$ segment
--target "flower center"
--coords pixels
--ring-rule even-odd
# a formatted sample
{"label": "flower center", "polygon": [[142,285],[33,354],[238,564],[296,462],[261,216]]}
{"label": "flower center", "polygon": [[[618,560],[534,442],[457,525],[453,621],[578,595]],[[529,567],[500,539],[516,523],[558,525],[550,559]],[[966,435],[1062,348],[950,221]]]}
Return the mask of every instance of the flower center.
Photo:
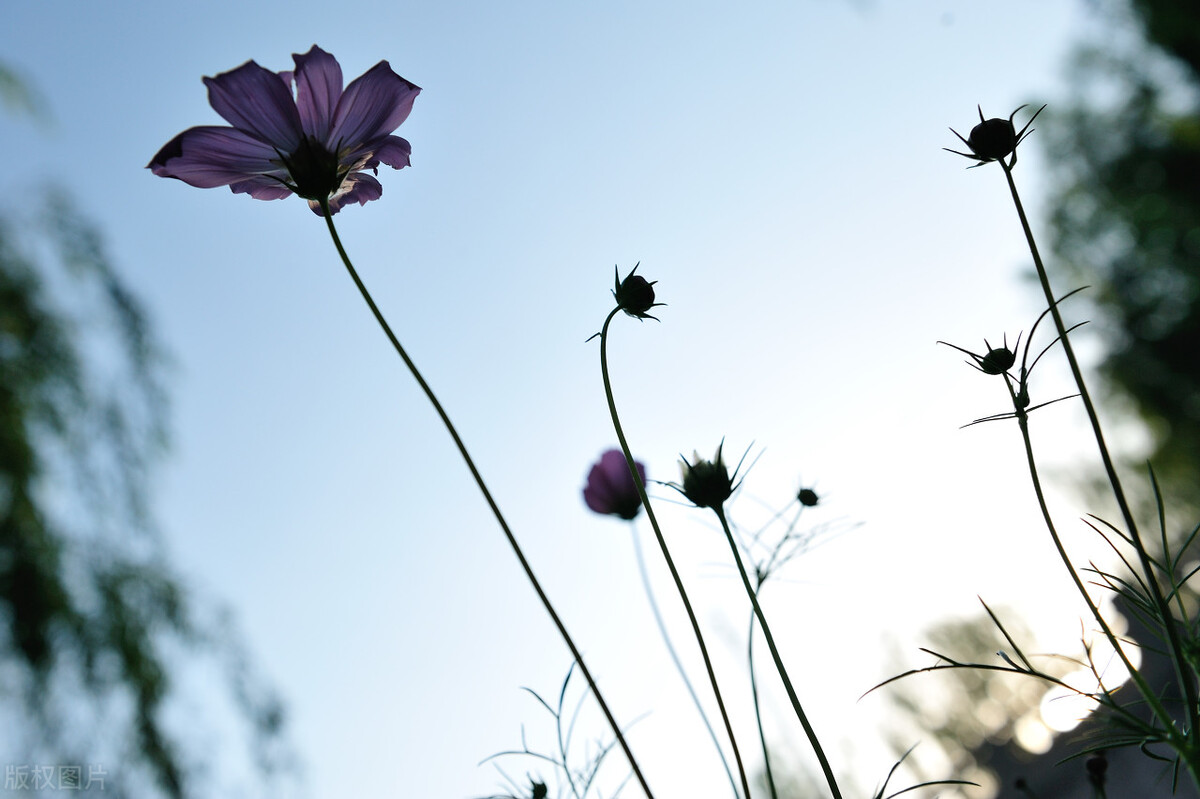
{"label": "flower center", "polygon": [[295,151],[286,156],[280,155],[283,164],[288,170],[293,189],[298,196],[308,200],[320,201],[328,198],[337,192],[346,176],[346,172],[342,170],[337,154],[327,150],[324,144],[307,136]]}

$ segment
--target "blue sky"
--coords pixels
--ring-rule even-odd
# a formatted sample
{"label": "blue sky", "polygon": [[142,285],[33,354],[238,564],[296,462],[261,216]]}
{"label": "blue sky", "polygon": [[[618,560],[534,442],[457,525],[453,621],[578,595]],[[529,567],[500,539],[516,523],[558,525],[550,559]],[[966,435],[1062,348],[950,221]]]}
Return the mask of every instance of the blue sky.
{"label": "blue sky", "polygon": [[[726,3],[341,3],[167,4],[46,1],[6,6],[0,56],[43,91],[54,117],[49,127],[5,122],[5,206],[20,213],[23,193],[48,180],[67,185],[104,231],[115,260],[144,299],[172,356],[174,448],[155,488],[156,508],[173,557],[196,587],[231,604],[260,667],[286,696],[309,795],[487,796],[498,774],[475,764],[543,723],[521,685],[552,694],[570,662],[443,431],[347,281],[321,222],[297,199],[270,203],[154,178],[143,167],[162,144],[188,126],[220,123],[199,80],[252,59],[279,70],[315,42],[339,58],[348,79],[383,59],[424,90],[400,133],[413,144],[412,168],[380,172],[384,198],[336,217],[350,254],[401,338],[440,395],[622,719],[642,716],[632,738],[661,797],[697,795],[721,773],[692,763],[694,751],[710,760],[646,614],[626,529],[586,512],[578,494],[589,465],[612,441],[592,335],[610,308],[613,264],[658,281],[662,324],[617,320],[610,348],[617,396],[633,446],[655,479],[675,479],[678,452],[764,450],[732,512],[753,518],[757,500],[779,507],[806,481],[829,497],[813,520],[850,519],[863,525],[800,563],[772,598],[803,698],[846,773],[882,775],[889,762],[873,749],[881,703],[857,696],[889,674],[879,652],[885,634],[915,656],[922,626],[942,615],[975,613],[977,600],[1037,604],[1025,589],[1059,579],[1024,480],[1016,432],[998,424],[960,432],[959,425],[1004,405],[939,339],[971,346],[1029,327],[1039,308],[1020,277],[1028,259],[1000,174],[941,151],[972,126],[977,102],[991,116],[1062,95],[1066,52],[1089,28],[1080,2],[766,2],[735,9]],[[701,515],[664,504],[663,515],[736,685],[744,610],[711,526]],[[1025,146],[1017,173],[1035,210],[1046,179],[1036,146]],[[1052,428],[1072,429],[1074,410],[1057,408]],[[799,741],[781,712],[778,735]],[[1071,637],[1078,619],[1068,607],[1062,622]]]}

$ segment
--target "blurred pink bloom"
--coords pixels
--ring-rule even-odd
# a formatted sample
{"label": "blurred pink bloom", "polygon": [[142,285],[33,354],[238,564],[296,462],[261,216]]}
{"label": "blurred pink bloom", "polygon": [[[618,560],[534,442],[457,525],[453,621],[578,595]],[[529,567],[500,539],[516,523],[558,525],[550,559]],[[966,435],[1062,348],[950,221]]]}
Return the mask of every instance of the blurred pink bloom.
{"label": "blurred pink bloom", "polygon": [[[642,504],[636,485],[622,450],[613,449],[605,452],[590,471],[583,492],[584,501],[590,509],[597,513],[615,515],[627,520],[635,518],[639,512]],[[639,475],[644,485],[646,477],[645,468],[642,463],[635,461]]]}

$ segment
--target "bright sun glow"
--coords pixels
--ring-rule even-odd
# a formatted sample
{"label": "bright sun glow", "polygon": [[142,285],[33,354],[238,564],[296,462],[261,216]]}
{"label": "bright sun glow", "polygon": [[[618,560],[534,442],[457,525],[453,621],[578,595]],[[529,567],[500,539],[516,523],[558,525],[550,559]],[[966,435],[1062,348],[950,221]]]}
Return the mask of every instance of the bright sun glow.
{"label": "bright sun glow", "polygon": [[[1067,732],[1078,726],[1097,706],[1096,702],[1086,695],[1096,692],[1098,687],[1096,676],[1090,669],[1081,669],[1065,676],[1062,681],[1075,690],[1064,687],[1056,687],[1047,692],[1041,703],[1040,709],[1042,720],[1049,729],[1058,732]],[[1100,674],[1105,688],[1114,690],[1128,680],[1129,673],[1107,642],[1094,644],[1091,656],[1097,670]],[[1140,651],[1135,647],[1127,647],[1127,654],[1135,668],[1140,664]]]}

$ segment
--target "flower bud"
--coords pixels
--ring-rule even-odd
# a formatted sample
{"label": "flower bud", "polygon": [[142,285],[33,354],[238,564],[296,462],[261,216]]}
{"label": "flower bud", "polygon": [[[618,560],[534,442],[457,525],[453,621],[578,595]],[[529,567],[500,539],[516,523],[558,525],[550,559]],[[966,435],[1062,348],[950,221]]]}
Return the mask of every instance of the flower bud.
{"label": "flower bud", "polygon": [[647,313],[651,308],[662,304],[656,302],[653,286],[657,281],[648,281],[644,278],[635,274],[639,262],[624,280],[620,279],[614,266],[615,284],[613,295],[619,307],[629,316],[640,319],[657,319]]}
{"label": "flower bud", "polygon": [[969,153],[943,148],[953,153],[975,160],[977,166],[995,161],[1003,161],[1006,157],[1011,156],[1006,166],[1011,169],[1016,163],[1016,148],[1032,131],[1028,128],[1045,107],[1039,108],[1021,130],[1017,132],[1013,120],[1024,105],[1017,108],[1008,119],[997,118],[985,119],[980,106],[979,110],[980,123],[972,128],[969,136],[965,138],[951,127],[951,132],[969,148]]}
{"label": "flower bud", "polygon": [[979,361],[979,368],[986,374],[997,375],[1004,373],[1015,364],[1016,356],[1014,352],[1005,347],[990,349]]}
{"label": "flower bud", "polygon": [[973,127],[967,140],[967,144],[974,153],[981,158],[993,160],[1002,158],[1013,152],[1017,143],[1017,135],[1013,121],[999,118],[988,119]]}
{"label": "flower bud", "polygon": [[957,350],[969,356],[974,363],[970,365],[987,375],[1003,375],[1016,363],[1016,355],[1015,351],[1020,345],[1020,334],[1015,345],[1011,350],[1007,345],[1007,338],[1005,334],[1004,344],[998,348],[992,347],[985,338],[984,343],[987,349],[985,355],[980,355],[948,342],[937,342]]}
{"label": "flower bud", "polygon": [[670,484],[697,507],[719,510],[737,487],[736,472],[731,476],[722,458],[723,441],[711,462],[703,459],[695,452],[691,464],[681,457],[681,481],[680,485]]}

